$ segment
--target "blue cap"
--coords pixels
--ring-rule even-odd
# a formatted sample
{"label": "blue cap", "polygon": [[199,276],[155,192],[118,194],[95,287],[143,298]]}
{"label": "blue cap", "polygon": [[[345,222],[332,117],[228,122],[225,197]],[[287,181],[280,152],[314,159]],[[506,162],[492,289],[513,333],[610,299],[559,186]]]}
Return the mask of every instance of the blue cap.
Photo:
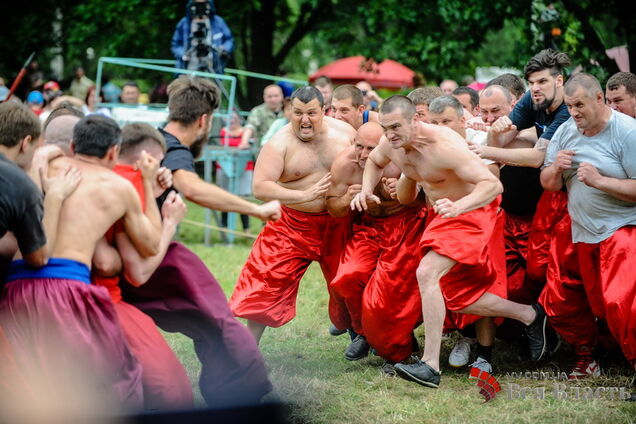
{"label": "blue cap", "polygon": [[28,94],[27,101],[27,103],[39,104],[43,104],[44,103],[44,99],[42,93],[38,91],[33,91]]}

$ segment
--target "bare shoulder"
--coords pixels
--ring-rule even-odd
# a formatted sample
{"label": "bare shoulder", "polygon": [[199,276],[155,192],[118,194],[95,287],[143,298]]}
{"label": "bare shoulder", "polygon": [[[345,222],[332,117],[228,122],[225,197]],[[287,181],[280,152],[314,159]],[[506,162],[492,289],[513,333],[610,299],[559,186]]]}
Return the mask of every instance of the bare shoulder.
{"label": "bare shoulder", "polygon": [[268,150],[272,151],[283,152],[291,145],[291,143],[295,142],[296,138],[291,128],[291,124],[287,124],[284,126],[272,136],[270,140],[263,146],[262,150],[264,151]]}
{"label": "bare shoulder", "polygon": [[340,174],[344,175],[354,169],[355,163],[355,150],[354,146],[349,146],[339,153],[336,157],[332,165],[331,170],[333,175]]}
{"label": "bare shoulder", "polygon": [[356,130],[352,126],[345,122],[329,117],[324,117],[324,122],[328,129],[327,136],[330,142],[336,142],[341,143],[344,145],[351,145],[354,139],[356,134]]}

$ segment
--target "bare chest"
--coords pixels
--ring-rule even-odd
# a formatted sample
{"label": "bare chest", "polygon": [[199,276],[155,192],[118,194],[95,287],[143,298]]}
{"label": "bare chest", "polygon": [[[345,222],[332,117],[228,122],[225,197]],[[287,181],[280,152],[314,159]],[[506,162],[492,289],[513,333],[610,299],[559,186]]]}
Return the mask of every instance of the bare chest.
{"label": "bare chest", "polygon": [[321,174],[323,175],[328,172],[336,155],[335,151],[328,147],[321,149],[306,147],[288,150],[285,157],[284,171],[280,179],[281,182],[289,182],[298,180],[310,175]]}

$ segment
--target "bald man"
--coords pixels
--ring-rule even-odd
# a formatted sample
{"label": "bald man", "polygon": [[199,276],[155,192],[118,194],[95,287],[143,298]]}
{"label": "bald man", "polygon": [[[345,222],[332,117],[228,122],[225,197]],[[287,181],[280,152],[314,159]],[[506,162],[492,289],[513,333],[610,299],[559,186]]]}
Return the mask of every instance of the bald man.
{"label": "bald man", "polygon": [[[412,331],[421,321],[420,299],[415,272],[420,258],[414,254],[424,229],[426,211],[422,195],[409,205],[403,205],[389,193],[386,182],[399,178],[401,172],[397,166],[391,164],[383,170],[382,179],[374,191],[381,203],[371,205],[367,211],[354,217],[354,235],[349,241],[341,258],[337,273],[331,284],[334,293],[343,299],[351,320],[350,326],[356,334],[344,354],[347,360],[359,360],[367,355],[371,345],[385,360],[382,370],[389,374],[395,374],[393,364],[404,360],[410,356],[414,347]],[[350,206],[353,197],[360,191],[365,164],[369,155],[383,135],[383,129],[378,123],[370,122],[362,125],[355,136],[354,145],[343,151],[336,159],[331,168],[332,182],[327,194],[327,208],[332,216],[341,217],[352,213]]]}
{"label": "bald man", "polygon": [[44,131],[44,140],[45,144],[49,144],[57,146],[64,151],[65,155],[70,156],[72,155],[70,148],[71,141],[73,137],[73,130],[76,123],[81,119],[77,116],[71,115],[61,115],[50,121]]}

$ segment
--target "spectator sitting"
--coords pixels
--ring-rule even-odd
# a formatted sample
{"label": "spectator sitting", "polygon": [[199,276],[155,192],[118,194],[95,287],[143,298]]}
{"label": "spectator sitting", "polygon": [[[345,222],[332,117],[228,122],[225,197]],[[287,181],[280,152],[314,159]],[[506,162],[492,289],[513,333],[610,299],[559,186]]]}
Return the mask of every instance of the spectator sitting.
{"label": "spectator sitting", "polygon": [[274,121],[283,116],[282,107],[283,94],[280,86],[273,84],[266,86],[263,92],[263,97],[264,103],[255,107],[250,111],[240,145],[238,147],[242,149],[249,149],[252,138],[258,143]]}
{"label": "spectator sitting", "polygon": [[[231,119],[230,128],[224,127],[220,130],[220,145],[231,147],[237,148],[241,142],[244,129],[241,123],[241,119],[238,113],[234,112]],[[251,195],[251,188],[254,165],[254,161],[249,161],[246,165],[244,171],[240,177],[238,187],[238,193],[233,193],[242,196],[247,196]],[[229,179],[222,169],[220,164],[217,163],[216,170],[216,184],[221,187],[227,190],[229,186]],[[249,216],[242,214],[240,215],[244,231],[249,229]],[[222,212],[222,226],[227,228],[228,216],[227,212]]]}
{"label": "spectator sitting", "polygon": [[121,94],[122,90],[116,85],[109,80],[105,75],[102,79],[103,83],[101,90],[102,95],[104,100],[108,103],[117,103]]}
{"label": "spectator sitting", "polygon": [[104,107],[97,109],[97,103],[101,103],[103,100],[103,90],[100,94],[99,98],[96,98],[96,86],[94,85],[89,88],[86,96],[85,103],[82,107],[82,110],[85,115],[97,114],[111,118],[111,113],[109,109]]}
{"label": "spectator sitting", "polygon": [[261,139],[261,146],[267,143],[271,137],[283,127],[290,122],[291,118],[291,98],[287,97],[283,99],[283,112],[284,116],[276,119],[271,125],[264,136]]}
{"label": "spectator sitting", "polygon": [[139,103],[140,91],[139,87],[137,83],[133,81],[129,81],[123,85],[122,90],[120,97],[121,103],[133,105],[138,105]]}

